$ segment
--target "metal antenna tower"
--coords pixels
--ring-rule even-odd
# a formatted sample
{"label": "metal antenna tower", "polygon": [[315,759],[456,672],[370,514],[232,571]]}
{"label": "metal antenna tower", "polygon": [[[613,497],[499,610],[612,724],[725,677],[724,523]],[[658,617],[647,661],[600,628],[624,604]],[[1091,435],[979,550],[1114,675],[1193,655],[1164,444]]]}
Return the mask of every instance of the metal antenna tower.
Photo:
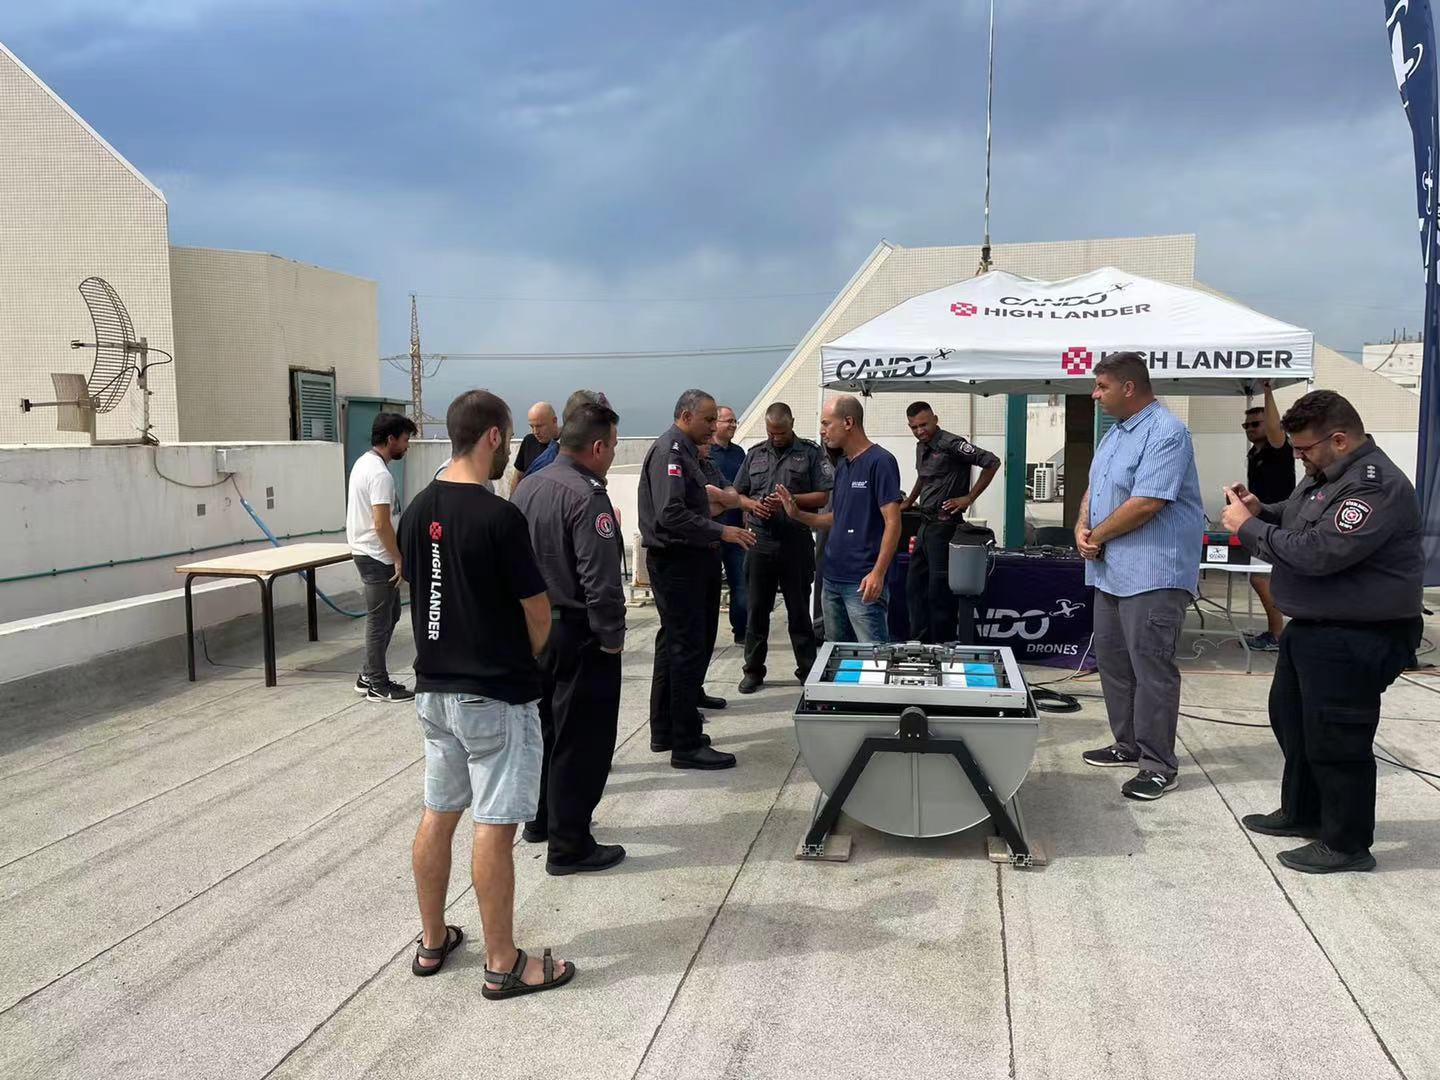
{"label": "metal antenna tower", "polygon": [[419,332],[418,309],[416,294],[410,293],[410,373],[412,417],[417,425],[422,424],[424,419],[422,382],[424,374]]}

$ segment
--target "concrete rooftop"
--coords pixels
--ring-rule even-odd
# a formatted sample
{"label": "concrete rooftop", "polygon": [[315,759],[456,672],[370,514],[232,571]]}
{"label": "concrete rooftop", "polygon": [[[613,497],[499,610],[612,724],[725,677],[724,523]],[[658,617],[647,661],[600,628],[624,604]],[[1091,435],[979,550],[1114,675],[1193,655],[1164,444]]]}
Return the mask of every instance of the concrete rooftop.
{"label": "concrete rooftop", "polygon": [[[198,683],[188,684],[178,642],[0,690],[0,1077],[13,1078],[695,1077],[1263,1078],[1440,1078],[1440,782],[1382,765],[1376,873],[1313,878],[1284,871],[1273,856],[1290,842],[1247,835],[1237,818],[1275,806],[1280,757],[1268,729],[1181,720],[1182,786],[1155,805],[1120,799],[1121,774],[1082,767],[1078,752],[1107,739],[1102,707],[1089,697],[1081,714],[1049,716],[1035,766],[1021,790],[1029,831],[1054,853],[1049,867],[1026,871],[985,861],[983,828],[939,841],[898,840],[851,824],[855,857],[844,865],[793,861],[815,794],[790,732],[794,682],[738,699],[739,648],[718,652],[709,686],[732,699],[709,729],[741,766],[724,774],[678,773],[649,751],[645,727],[653,609],[634,613],[618,754],[596,831],[630,849],[625,865],[604,875],[548,878],[538,848],[518,846],[517,932],[523,947],[550,945],[581,968],[572,988],[506,1003],[482,1000],[478,918],[467,878],[469,831],[459,833],[450,915],[473,936],[437,979],[416,979],[408,971],[416,922],[408,856],[420,800],[421,748],[411,709],[363,702],[351,690],[362,628],[322,610],[321,642],[306,644],[297,611],[282,612],[280,686],[263,687],[254,619],[210,633]],[[1185,709],[1242,725],[1263,724],[1270,659],[1245,678],[1233,644],[1204,652],[1184,687]],[[1402,682],[1387,695],[1379,743],[1394,758],[1440,773],[1440,711],[1433,691]],[[391,655],[401,673],[412,655],[407,620]],[[775,669],[789,667],[777,632]],[[1069,685],[1095,695],[1093,679]]]}

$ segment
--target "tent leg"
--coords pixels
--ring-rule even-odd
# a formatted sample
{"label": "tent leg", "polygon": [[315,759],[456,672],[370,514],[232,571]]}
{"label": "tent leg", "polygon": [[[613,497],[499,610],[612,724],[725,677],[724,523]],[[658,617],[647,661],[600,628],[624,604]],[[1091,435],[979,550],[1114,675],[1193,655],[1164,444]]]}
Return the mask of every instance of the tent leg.
{"label": "tent leg", "polygon": [[1005,505],[1003,543],[1006,548],[1022,548],[1025,543],[1025,498],[1028,395],[1022,394],[1007,395],[1006,436],[1004,461],[1005,487]]}

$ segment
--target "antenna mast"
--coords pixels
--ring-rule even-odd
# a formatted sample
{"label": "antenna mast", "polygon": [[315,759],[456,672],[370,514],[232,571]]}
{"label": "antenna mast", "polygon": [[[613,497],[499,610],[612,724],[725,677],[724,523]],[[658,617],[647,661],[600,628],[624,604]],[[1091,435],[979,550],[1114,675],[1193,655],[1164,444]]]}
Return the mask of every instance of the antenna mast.
{"label": "antenna mast", "polygon": [[991,0],[990,6],[986,125],[985,181],[984,198],[984,234],[980,262],[977,275],[989,272],[992,268],[990,230],[991,156],[992,111],[994,75],[994,52],[995,2]]}
{"label": "antenna mast", "polygon": [[415,294],[411,292],[410,365],[411,399],[412,417],[418,426],[423,424],[424,417],[422,396],[423,363],[420,343],[417,298]]}

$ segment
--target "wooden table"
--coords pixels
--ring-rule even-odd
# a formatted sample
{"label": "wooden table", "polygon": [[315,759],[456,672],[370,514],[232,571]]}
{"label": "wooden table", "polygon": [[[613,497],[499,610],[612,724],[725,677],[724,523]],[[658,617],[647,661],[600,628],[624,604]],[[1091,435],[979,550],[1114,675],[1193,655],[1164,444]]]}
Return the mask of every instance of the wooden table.
{"label": "wooden table", "polygon": [[247,578],[259,584],[261,594],[266,686],[276,686],[276,672],[273,585],[276,578],[293,573],[305,573],[307,582],[307,612],[309,641],[318,641],[316,568],[351,560],[352,555],[347,544],[315,542],[275,547],[177,566],[175,572],[185,574],[185,605],[188,673],[190,682],[196,680],[193,626],[192,583],[197,578]]}

